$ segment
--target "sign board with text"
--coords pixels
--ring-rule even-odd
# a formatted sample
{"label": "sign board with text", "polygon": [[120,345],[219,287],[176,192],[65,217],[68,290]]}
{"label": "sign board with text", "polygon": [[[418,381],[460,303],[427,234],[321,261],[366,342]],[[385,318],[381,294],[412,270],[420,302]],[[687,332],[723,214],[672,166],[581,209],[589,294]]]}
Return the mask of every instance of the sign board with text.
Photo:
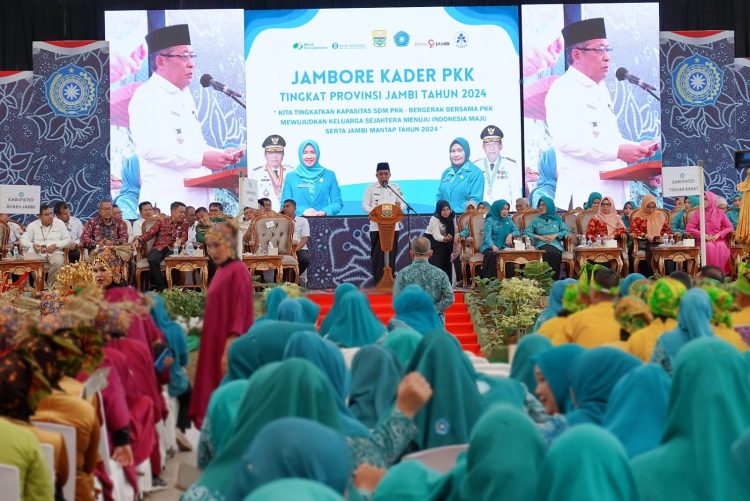
{"label": "sign board with text", "polygon": [[41,187],[34,185],[0,185],[0,213],[15,214],[29,214],[38,215],[41,201]]}
{"label": "sign board with text", "polygon": [[681,167],[666,167],[662,169],[662,183],[663,195],[669,197],[680,197],[697,195],[701,195],[701,174],[699,166],[683,166]]}
{"label": "sign board with text", "polygon": [[[256,208],[258,204],[257,202],[259,189],[258,182],[256,179],[245,177],[240,177],[240,189],[241,195],[240,199],[245,206]],[[241,205],[240,210],[244,209]]]}

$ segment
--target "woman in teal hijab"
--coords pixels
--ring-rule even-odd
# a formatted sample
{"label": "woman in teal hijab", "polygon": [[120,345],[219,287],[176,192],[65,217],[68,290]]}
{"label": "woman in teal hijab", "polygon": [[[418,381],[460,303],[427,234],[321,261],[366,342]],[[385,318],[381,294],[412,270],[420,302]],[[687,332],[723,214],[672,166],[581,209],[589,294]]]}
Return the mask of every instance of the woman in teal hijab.
{"label": "woman in teal hijab", "polygon": [[276,320],[278,315],[278,308],[281,303],[287,296],[286,292],[280,287],[273,287],[268,293],[266,297],[265,310],[265,315],[258,318],[255,322],[256,326],[259,323],[269,320]]}
{"label": "woman in teal hijab", "polygon": [[242,501],[246,496],[265,485],[280,479],[289,478],[304,478],[324,484],[340,494],[345,493],[352,471],[352,465],[350,452],[343,435],[314,421],[292,417],[278,419],[266,425],[258,434],[243,456],[228,492],[227,501]]}
{"label": "woman in teal hijab", "polygon": [[536,248],[545,252],[544,259],[554,270],[554,278],[559,277],[563,248],[563,243],[569,231],[567,226],[556,212],[556,208],[553,200],[548,197],[542,197],[538,204],[538,208],[544,212],[533,219],[524,231],[525,235],[531,238],[533,244]]}
{"label": "woman in teal hijab", "polygon": [[620,297],[625,297],[629,295],[629,290],[631,285],[636,281],[646,279],[646,277],[639,273],[631,273],[625,277],[621,282],[620,287]]}
{"label": "woman in teal hijab", "polygon": [[474,164],[470,160],[470,146],[466,139],[459,137],[452,141],[449,148],[449,152],[451,164],[441,175],[435,201],[446,200],[451,207],[460,211],[464,209],[469,201],[473,201],[475,205],[481,201],[484,194],[485,181],[483,172]]}
{"label": "woman in teal hijab", "polygon": [[296,501],[343,501],[343,497],[330,488],[320,483],[305,479],[296,478],[288,479],[278,480],[265,485],[246,497],[243,501],[277,501],[283,499],[293,499]]}
{"label": "woman in teal hijab", "polygon": [[552,348],[552,342],[547,338],[538,334],[529,334],[522,337],[517,346],[515,354],[511,365],[510,378],[524,384],[528,392],[534,394],[536,387],[536,380],[534,372],[534,364],[532,358],[541,353]]}
{"label": "woman in teal hijab", "polygon": [[676,328],[661,335],[658,339],[652,355],[651,362],[662,366],[667,373],[671,375],[675,359],[682,348],[688,343],[698,338],[714,336],[711,321],[713,310],[710,298],[706,292],[699,288],[693,288],[684,293],[680,299],[678,314],[678,324]]}
{"label": "woman in teal hijab", "polygon": [[321,324],[319,331],[321,336],[325,336],[334,325],[336,324],[341,313],[341,302],[344,296],[350,293],[357,291],[357,287],[350,283],[343,283],[336,287],[334,295],[334,301],[332,307],[325,316]]}
{"label": "woman in teal hijab", "polygon": [[[564,344],[542,352],[532,357],[532,361],[539,370],[546,381],[558,413],[565,413],[570,407],[570,373],[577,358],[585,351],[581,346],[574,344]],[[545,397],[540,396],[542,404],[546,406],[548,414],[553,414],[552,407],[545,402]],[[538,384],[536,394],[540,394],[540,389]]]}
{"label": "woman in teal hijab", "polygon": [[306,297],[302,297],[297,300],[302,306],[304,318],[303,323],[309,323],[315,325],[317,322],[320,312],[320,307],[318,304]]}
{"label": "woman in teal hijab", "polygon": [[584,203],[584,209],[592,209],[598,207],[603,199],[602,195],[598,192],[591,192],[586,203]]}
{"label": "woman in teal hijab", "polygon": [[397,328],[388,333],[384,339],[382,346],[394,353],[403,367],[408,366],[411,359],[422,339],[422,334],[410,328]]}
{"label": "woman in teal hijab", "polygon": [[654,364],[649,364],[637,368],[624,376],[615,386],[610,396],[602,425],[619,439],[631,459],[641,454],[654,449],[659,446],[667,420],[667,407],[671,381],[662,368]]}
{"label": "woman in teal hijab", "polygon": [[351,368],[352,379],[351,390],[349,394],[349,408],[354,417],[370,429],[375,428],[380,418],[388,414],[395,402],[399,384],[403,375],[403,367],[394,353],[380,346],[375,345],[361,348],[354,357]]}
{"label": "woman in teal hijab", "polygon": [[222,384],[230,381],[249,378],[256,371],[267,364],[282,360],[286,345],[290,337],[297,332],[310,330],[310,324],[306,324],[273,320],[268,320],[262,323],[253,325],[246,334],[236,339],[230,346],[228,353],[228,370]]}
{"label": "woman in teal hijab", "polygon": [[[627,201],[623,206],[623,212],[621,218],[626,229],[630,233],[630,215],[638,206],[632,201]],[[630,239],[629,234],[628,237]]]}
{"label": "woman in teal hijab", "polygon": [[732,224],[734,229],[736,230],[738,222],[742,199],[744,193],[736,192],[732,199],[732,206],[725,212],[728,218]]}
{"label": "woman in teal hijab", "polygon": [[485,409],[485,404],[477,387],[476,374],[471,363],[466,357],[456,339],[448,333],[437,331],[425,335],[413,356],[406,370],[407,374],[414,371],[421,373],[433,388],[433,397],[413,418],[419,430],[415,441],[421,450],[448,445],[467,443],[472,428]]}
{"label": "woman in teal hijab", "polygon": [[217,501],[223,499],[243,454],[263,427],[274,420],[285,417],[297,417],[310,419],[341,433],[342,428],[340,416],[331,385],[326,376],[310,363],[299,358],[268,365],[260,369],[250,378],[227,441],[203,473],[198,482],[182,495],[182,501],[198,499],[209,501]]}
{"label": "woman in teal hijab", "polygon": [[671,219],[670,225],[671,231],[676,235],[685,235],[685,220],[684,216],[687,210],[693,207],[698,207],[700,201],[698,196],[690,196],[686,197],[688,201],[683,208],[674,214]]}
{"label": "woman in teal hijab", "polygon": [[622,377],[643,364],[639,359],[617,348],[604,347],[587,350],[578,357],[571,371],[571,393],[574,400],[574,410],[565,414],[569,426],[585,423],[600,425],[603,420],[609,398],[615,385]]}
{"label": "woman in teal hijab", "polygon": [[[640,499],[634,476],[622,446],[610,433],[597,426],[585,424],[573,428],[562,435],[550,448],[540,470],[536,501],[596,500],[619,501],[639,501]],[[691,496],[661,499],[698,499]]]}
{"label": "woman in teal hijab", "polygon": [[[520,232],[515,224],[509,214],[510,204],[505,200],[499,200],[493,203],[485,219],[484,230],[484,240],[481,245],[480,252],[484,254],[482,269],[482,278],[497,278],[497,256],[496,252],[512,244],[512,238],[520,236]],[[512,269],[507,273],[512,276]]]}
{"label": "woman in teal hijab", "polygon": [[326,338],[343,347],[350,348],[361,347],[373,344],[386,333],[386,328],[374,314],[365,295],[359,292],[353,292],[344,296],[341,301],[341,310],[336,322],[326,334]]}
{"label": "woman in teal hijab", "polygon": [[275,320],[299,323],[305,323],[306,319],[303,307],[302,306],[298,299],[286,298],[279,304]]}
{"label": "woman in teal hijab", "polygon": [[554,282],[551,288],[548,301],[548,305],[540,314],[534,326],[533,331],[537,331],[542,324],[548,320],[557,316],[559,312],[563,309],[562,302],[565,291],[568,285],[577,282],[575,279],[567,278],[562,280],[558,280]]}
{"label": "woman in teal hijab", "polygon": [[229,437],[229,433],[235,422],[240,403],[246,391],[248,384],[248,379],[240,379],[219,386],[211,395],[205,418],[201,430],[197,453],[197,465],[201,470],[205,470],[209,463],[221,449]]}
{"label": "woman in teal hijab", "polygon": [[[168,387],[168,394],[172,397],[178,397],[186,393],[190,387],[190,383],[185,369],[189,362],[188,358],[189,354],[186,335],[181,326],[169,317],[165,307],[163,297],[159,294],[149,294],[148,296],[153,302],[150,313],[157,326],[164,334],[168,347],[172,350],[174,362],[170,365],[169,369],[170,379]],[[189,407],[189,400],[188,403],[180,403]],[[189,427],[189,422],[186,427]]]}
{"label": "woman in teal hijab", "polygon": [[748,367],[736,349],[718,338],[703,337],[687,344],[677,356],[667,412],[667,423],[660,447],[634,459],[632,465],[642,499],[646,501],[669,499],[732,500],[750,499],[750,485],[732,456],[731,447],[750,426],[750,380],[748,376]]}
{"label": "woman in teal hijab", "polygon": [[341,193],[335,173],[331,170],[325,168],[319,163],[320,155],[320,148],[314,140],[305,140],[300,145],[298,151],[299,163],[296,169],[286,174],[282,189],[281,200],[291,199],[296,201],[296,215],[301,216],[332,216],[338,214],[344,206]]}
{"label": "woman in teal hijab", "polygon": [[389,322],[389,329],[402,328],[410,328],[423,334],[430,331],[443,329],[443,323],[438,314],[434,304],[430,296],[418,285],[413,284],[404,288],[399,295],[393,297],[393,304],[395,315],[393,319]]}

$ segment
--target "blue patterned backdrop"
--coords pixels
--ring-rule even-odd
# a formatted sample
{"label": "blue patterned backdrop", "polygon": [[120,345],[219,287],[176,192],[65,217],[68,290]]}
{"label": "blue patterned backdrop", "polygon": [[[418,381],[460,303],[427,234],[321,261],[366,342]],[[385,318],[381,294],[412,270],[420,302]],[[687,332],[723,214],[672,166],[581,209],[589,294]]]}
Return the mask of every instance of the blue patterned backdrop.
{"label": "blue patterned backdrop", "polygon": [[[739,150],[750,150],[750,58],[744,58],[742,59],[736,59],[732,69],[732,82],[735,87],[735,96],[739,104],[735,113],[736,117],[735,124],[737,132],[735,148]],[[745,172],[738,173],[740,179],[744,179]]]}
{"label": "blue patterned backdrop", "polygon": [[[0,126],[3,132],[0,148],[0,184],[31,184],[42,185],[42,202],[53,203],[60,200],[70,202],[74,215],[85,218],[96,212],[98,201],[109,195],[109,52],[107,42],[96,42],[77,50],[60,48],[41,42],[35,42],[33,52],[34,75],[32,84],[25,79],[8,85],[0,85]],[[85,72],[91,84],[89,106],[82,106],[81,111],[69,110],[71,116],[61,116],[61,111],[50,105],[45,91],[49,88],[54,96],[56,88],[49,81],[56,73],[70,67],[62,73]],[[68,104],[75,103],[79,90],[66,86],[57,90],[67,92]]]}
{"label": "blue patterned backdrop", "polygon": [[[736,123],[738,109],[742,106],[737,87],[742,87],[747,102],[747,80],[738,81],[734,66],[735,51],[733,33],[727,32],[711,35],[716,32],[706,32],[704,36],[689,38],[673,32],[662,32],[660,41],[662,102],[663,163],[664,167],[673,166],[696,165],[699,160],[704,160],[705,189],[728,198],[735,192],[739,174],[734,170],[734,151],[743,144],[748,147],[748,129],[746,121],[737,131]],[[679,77],[684,74],[691,75],[689,79],[682,81]],[[711,85],[716,85],[716,95],[711,92]]]}

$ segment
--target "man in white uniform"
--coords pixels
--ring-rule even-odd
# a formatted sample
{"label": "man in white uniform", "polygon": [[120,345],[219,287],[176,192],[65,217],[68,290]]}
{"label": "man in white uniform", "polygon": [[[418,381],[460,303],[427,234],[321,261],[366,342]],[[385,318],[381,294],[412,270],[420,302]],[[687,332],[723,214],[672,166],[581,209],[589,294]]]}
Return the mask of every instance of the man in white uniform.
{"label": "man in white uniform", "polygon": [[608,43],[603,18],[595,18],[569,24],[561,31],[565,41],[566,61],[569,67],[565,74],[555,81],[548,91],[545,102],[547,115],[546,120],[556,154],[558,171],[555,198],[556,207],[567,210],[571,206],[581,206],[587,199],[590,192],[598,192],[613,198],[618,208],[623,206],[625,199],[625,183],[621,181],[601,181],[598,173],[624,167],[626,163],[638,162],[655,151],[649,147],[654,141],[644,141],[640,144],[624,139],[618,127],[617,119],[605,81],[609,69],[611,48]]}
{"label": "man in white uniform", "polygon": [[[49,268],[47,284],[49,288],[54,284],[57,274],[64,263],[64,255],[63,250],[70,242],[70,235],[65,225],[61,220],[53,218],[53,211],[47,204],[41,204],[39,218],[28,225],[26,231],[21,238],[21,245],[25,249],[24,258],[29,259],[40,259],[49,263]],[[38,280],[42,280],[42,277],[34,277]]]}
{"label": "man in white uniform", "polygon": [[70,263],[74,263],[80,260],[80,238],[83,231],[83,225],[80,220],[70,214],[70,209],[67,203],[61,201],[56,203],[53,210],[56,219],[58,219],[64,223],[70,234],[70,242],[68,245],[69,250],[68,255],[68,259]]}
{"label": "man in white uniform", "polygon": [[296,253],[299,267],[300,277],[305,283],[307,275],[302,276],[310,265],[310,256],[308,248],[308,243],[310,236],[310,228],[309,223],[305,217],[301,216],[296,216],[296,202],[290,198],[284,201],[281,212],[294,220],[294,232],[293,241],[297,243],[297,249]]}
{"label": "man in white uniform", "polygon": [[289,173],[293,171],[295,167],[283,164],[284,152],[286,142],[282,136],[275,134],[267,137],[262,144],[266,161],[265,165],[259,166],[251,170],[250,177],[258,181],[258,194],[262,197],[270,199],[273,208],[279,207],[279,212],[283,209],[282,204],[280,199],[284,178]]}
{"label": "man in white uniform", "polygon": [[192,51],[188,25],[175,25],[154,30],[146,36],[149,52],[149,62],[152,75],[134,94],[129,105],[130,130],[140,165],[141,184],[139,201],[147,200],[158,206],[167,207],[174,199],[193,206],[205,206],[209,201],[209,188],[186,188],[183,183],[184,179],[204,176],[235,163],[243,156],[242,148],[230,148],[222,150],[208,146],[203,136],[194,101],[189,89],[189,85],[194,75],[196,55]]}
{"label": "man in white uniform", "polygon": [[[362,204],[363,210],[368,214],[376,207],[383,204],[394,204],[400,206],[401,202],[394,192],[403,198],[400,188],[396,185],[388,182],[391,176],[390,166],[387,162],[377,163],[376,172],[376,182],[368,186],[365,191]],[[385,260],[385,255],[381,248],[380,243],[379,231],[377,223],[370,221],[370,227],[372,270],[375,287],[382,277]],[[393,250],[389,254],[389,265],[395,275],[396,269],[396,259],[398,251],[398,243],[399,233],[402,227],[401,223],[397,223],[395,230]]]}
{"label": "man in white uniform", "polygon": [[498,200],[503,199],[509,202],[522,195],[522,178],[521,165],[514,159],[500,154],[503,148],[502,140],[504,135],[499,127],[492,125],[488,125],[481,131],[480,136],[483,142],[483,149],[486,156],[472,162],[483,171],[485,178],[485,190],[483,200],[491,203]]}

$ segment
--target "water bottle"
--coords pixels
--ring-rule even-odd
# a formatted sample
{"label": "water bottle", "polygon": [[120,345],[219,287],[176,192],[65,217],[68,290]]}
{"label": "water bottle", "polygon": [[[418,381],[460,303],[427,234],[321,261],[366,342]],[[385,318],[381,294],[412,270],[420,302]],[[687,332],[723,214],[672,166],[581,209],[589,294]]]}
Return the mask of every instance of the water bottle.
{"label": "water bottle", "polygon": [[12,254],[14,259],[19,259],[19,252],[18,247],[14,246],[13,249]]}
{"label": "water bottle", "polygon": [[178,254],[179,256],[179,247],[175,241],[175,243],[173,247],[173,255],[177,256]]}
{"label": "water bottle", "polygon": [[188,242],[185,248],[185,252],[187,256],[193,256],[194,252],[194,248],[193,247],[192,242],[188,241]]}
{"label": "water bottle", "polygon": [[591,245],[591,241],[587,235],[584,243],[586,247],[590,247]]}
{"label": "water bottle", "polygon": [[674,246],[676,243],[674,236],[673,235],[669,237],[669,244],[670,246]]}
{"label": "water bottle", "polygon": [[597,237],[597,246],[603,246],[603,242],[602,237],[603,236],[599,235]]}
{"label": "water bottle", "polygon": [[662,242],[664,245],[669,245],[669,238],[667,233],[666,233],[663,235]]}

